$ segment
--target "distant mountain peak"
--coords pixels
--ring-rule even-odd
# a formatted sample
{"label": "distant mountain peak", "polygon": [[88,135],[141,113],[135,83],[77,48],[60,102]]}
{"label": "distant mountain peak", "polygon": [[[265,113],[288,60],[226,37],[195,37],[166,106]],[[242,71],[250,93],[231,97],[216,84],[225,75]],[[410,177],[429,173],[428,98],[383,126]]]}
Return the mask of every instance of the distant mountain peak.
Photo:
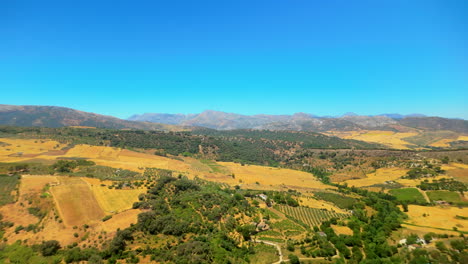
{"label": "distant mountain peak", "polygon": [[342,117],[344,117],[357,116],[359,115],[353,112],[348,112],[342,115]]}

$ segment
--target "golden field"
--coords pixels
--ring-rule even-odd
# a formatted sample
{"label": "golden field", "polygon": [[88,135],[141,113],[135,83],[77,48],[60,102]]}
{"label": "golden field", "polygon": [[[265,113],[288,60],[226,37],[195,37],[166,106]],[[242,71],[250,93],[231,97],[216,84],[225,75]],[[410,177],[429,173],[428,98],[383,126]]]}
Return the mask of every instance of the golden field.
{"label": "golden field", "polygon": [[262,186],[281,187],[281,186],[294,189],[298,189],[302,188],[309,189],[321,189],[330,188],[330,186],[324,184],[315,178],[312,174],[305,172],[288,169],[270,167],[253,165],[246,165],[242,166],[241,164],[230,162],[217,162],[221,165],[226,168],[236,176],[225,181],[226,183],[233,184],[248,185],[249,187]]}
{"label": "golden field", "polygon": [[408,149],[409,147],[414,145],[408,142],[403,140],[404,138],[414,136],[419,134],[415,132],[403,132],[381,131],[372,131],[365,130],[361,131],[349,131],[343,132],[331,131],[324,134],[339,137],[345,139],[350,139],[359,140],[372,143],[377,143],[385,145],[392,148],[399,149]]}
{"label": "golden field", "polygon": [[[440,228],[452,230],[453,227],[457,227],[460,231],[468,231],[468,224],[466,220],[458,219],[456,217],[457,215],[462,216],[468,216],[466,209],[454,207],[443,207],[435,206],[429,207],[427,206],[409,205],[407,215],[409,216],[409,220],[405,222],[410,224],[414,224],[419,226],[426,227]],[[422,215],[426,214],[426,216]]]}
{"label": "golden field", "polygon": [[394,181],[405,175],[408,170],[409,169],[397,168],[378,168],[375,173],[366,174],[367,178],[348,180],[344,182],[348,184],[348,186],[352,186],[359,187],[368,186],[376,184],[381,184],[385,182],[386,181]]}
{"label": "golden field", "polygon": [[[137,215],[143,211],[136,209],[129,209],[133,203],[138,200],[136,192],[131,194],[125,190],[111,190],[108,202],[105,196],[101,196],[99,190],[94,188],[95,179],[61,176],[23,175],[20,181],[18,200],[14,203],[8,204],[0,207],[0,213],[4,216],[4,220],[14,222],[14,226],[6,230],[5,236],[11,242],[18,240],[27,240],[28,244],[40,243],[45,240],[56,240],[65,245],[75,242],[80,243],[89,243],[91,239],[96,239],[100,235],[104,237],[111,237],[118,228],[122,229],[137,221]],[[22,231],[18,233],[13,232],[18,225],[25,227],[29,225],[36,225],[41,228],[40,232],[31,232]],[[45,218],[40,219],[28,212],[28,207],[37,207],[46,212]],[[107,214],[105,206],[101,208],[101,203],[113,209],[118,208],[121,213],[112,213],[112,218],[105,222],[101,219]],[[89,238],[85,241],[81,238],[87,234]],[[84,224],[89,225],[87,229],[83,228]],[[140,193],[144,190],[134,190]],[[44,194],[50,194],[44,197],[40,196]],[[88,182],[94,183],[92,187]],[[123,201],[118,201],[120,197]],[[77,238],[74,233],[78,234]]]}
{"label": "golden field", "polygon": [[132,189],[109,189],[107,185],[112,183],[106,180],[106,186],[101,186],[102,182],[98,179],[90,178],[80,178],[87,183],[96,199],[99,205],[104,211],[106,214],[110,214],[127,210],[131,208],[134,202],[138,201],[138,196],[143,193],[146,193],[146,188]]}

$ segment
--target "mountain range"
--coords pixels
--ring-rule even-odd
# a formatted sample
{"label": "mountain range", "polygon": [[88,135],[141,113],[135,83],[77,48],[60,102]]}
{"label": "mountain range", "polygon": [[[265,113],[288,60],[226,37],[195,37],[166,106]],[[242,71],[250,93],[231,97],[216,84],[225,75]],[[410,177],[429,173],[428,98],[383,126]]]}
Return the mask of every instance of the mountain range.
{"label": "mountain range", "polygon": [[69,108],[53,106],[38,106],[0,105],[0,125],[21,126],[55,127],[74,126],[82,126],[102,128],[156,130],[170,131],[179,130],[190,130],[200,127],[221,130],[245,129],[285,130],[323,132],[328,131],[386,130],[393,131],[409,131],[417,129],[425,131],[442,130],[447,130],[465,134],[468,134],[468,121],[461,119],[453,119],[438,117],[429,117],[418,114],[409,115],[391,114],[386,114],[371,116],[358,115],[350,113],[337,117],[322,117],[305,113],[298,113],[291,115],[268,115],[264,114],[254,115],[245,115],[208,110],[198,114],[183,114],[149,113],[132,116],[126,120],[114,117],[76,110]]}
{"label": "mountain range", "polygon": [[336,117],[322,117],[306,113],[296,113],[292,115],[268,115],[264,114],[254,115],[245,115],[208,110],[198,114],[180,114],[148,113],[129,117],[128,120],[135,121],[142,121],[176,125],[191,127],[204,127],[219,130],[246,129],[287,130],[320,132],[329,131],[353,131],[366,129],[373,130],[407,131],[412,129],[433,130],[448,130],[463,133],[468,133],[468,121],[459,119],[452,119],[437,117],[430,117],[420,114],[403,115],[399,114],[384,114],[372,116],[357,115],[353,113],[348,113],[342,116]]}

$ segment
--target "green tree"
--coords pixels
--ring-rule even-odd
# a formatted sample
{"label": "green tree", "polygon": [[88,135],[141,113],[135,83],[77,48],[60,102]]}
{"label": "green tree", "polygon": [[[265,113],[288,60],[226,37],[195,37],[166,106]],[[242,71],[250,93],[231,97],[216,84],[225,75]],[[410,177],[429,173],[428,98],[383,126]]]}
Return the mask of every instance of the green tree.
{"label": "green tree", "polygon": [[299,259],[296,255],[292,254],[290,254],[289,256],[288,254],[289,262],[292,264],[300,264],[300,260]]}
{"label": "green tree", "polygon": [[42,243],[40,247],[40,250],[43,256],[51,256],[56,254],[56,253],[61,247],[59,242],[55,240],[50,240]]}

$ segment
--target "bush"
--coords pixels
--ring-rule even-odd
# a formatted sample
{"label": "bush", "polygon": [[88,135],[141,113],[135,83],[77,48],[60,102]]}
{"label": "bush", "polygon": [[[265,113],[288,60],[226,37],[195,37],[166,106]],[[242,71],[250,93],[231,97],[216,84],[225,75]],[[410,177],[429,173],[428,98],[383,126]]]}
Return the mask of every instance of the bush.
{"label": "bush", "polygon": [[112,215],[108,215],[106,216],[101,220],[104,222],[112,218]]}
{"label": "bush", "polygon": [[300,260],[299,259],[296,255],[292,254],[291,254],[287,257],[289,258],[289,262],[292,264],[300,264]]}
{"label": "bush", "polygon": [[42,243],[40,247],[40,250],[43,256],[51,256],[56,254],[56,253],[61,247],[59,242],[55,240],[50,240]]}

